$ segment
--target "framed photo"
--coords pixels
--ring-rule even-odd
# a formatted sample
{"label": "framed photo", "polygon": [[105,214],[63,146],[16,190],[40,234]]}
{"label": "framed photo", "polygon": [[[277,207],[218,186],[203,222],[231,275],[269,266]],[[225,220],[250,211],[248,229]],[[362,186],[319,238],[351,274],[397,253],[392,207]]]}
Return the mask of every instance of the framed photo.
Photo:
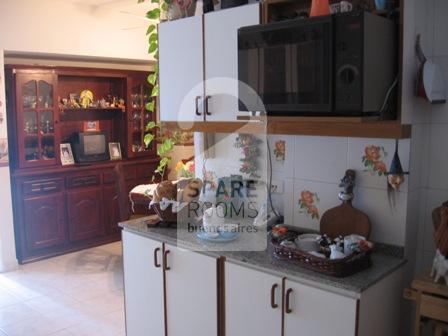
{"label": "framed photo", "polygon": [[121,160],[122,158],[120,143],[109,143],[109,149],[110,159],[113,160]]}
{"label": "framed photo", "polygon": [[97,121],[84,121],[83,126],[83,131],[86,132],[96,132],[100,131],[99,124],[99,120],[95,120]]}
{"label": "framed photo", "polygon": [[65,144],[60,144],[60,151],[61,163],[63,166],[68,165],[72,165],[75,163],[71,147],[71,145],[67,143]]}

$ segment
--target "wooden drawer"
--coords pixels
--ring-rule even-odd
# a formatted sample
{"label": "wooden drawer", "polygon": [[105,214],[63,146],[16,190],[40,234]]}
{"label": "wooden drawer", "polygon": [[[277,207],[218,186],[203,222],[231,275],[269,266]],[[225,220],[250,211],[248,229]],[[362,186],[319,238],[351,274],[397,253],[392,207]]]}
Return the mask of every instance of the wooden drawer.
{"label": "wooden drawer", "polygon": [[71,176],[67,177],[67,187],[71,189],[91,186],[100,185],[101,183],[101,178],[100,174],[91,174],[87,175]]}
{"label": "wooden drawer", "polygon": [[150,183],[152,177],[154,173],[156,166],[155,164],[147,164],[143,165],[138,165],[136,168],[136,175],[137,179],[142,180],[142,179],[146,180],[146,183]]}
{"label": "wooden drawer", "polygon": [[134,166],[125,166],[123,170],[124,172],[124,177],[126,181],[135,180],[136,178],[136,167]]}
{"label": "wooden drawer", "polygon": [[60,192],[63,188],[63,178],[57,178],[55,179],[47,179],[27,181],[23,182],[22,186],[23,194],[28,196],[33,195],[45,194],[52,193]]}
{"label": "wooden drawer", "polygon": [[103,174],[103,183],[106,184],[112,184],[116,183],[116,175],[114,171],[112,170],[108,171],[105,171]]}

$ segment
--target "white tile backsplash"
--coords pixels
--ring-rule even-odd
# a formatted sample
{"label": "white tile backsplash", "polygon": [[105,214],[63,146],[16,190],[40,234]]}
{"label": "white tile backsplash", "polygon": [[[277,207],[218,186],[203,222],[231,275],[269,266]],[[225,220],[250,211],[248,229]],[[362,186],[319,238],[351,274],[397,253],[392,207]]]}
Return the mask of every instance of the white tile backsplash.
{"label": "white tile backsplash", "polygon": [[284,216],[285,223],[291,224],[293,223],[294,201],[294,180],[290,179],[284,178],[280,175],[273,174],[273,178],[279,185],[277,189],[273,192],[272,196],[272,200],[275,210]]}
{"label": "white tile backsplash", "polygon": [[297,178],[319,182],[338,183],[344,175],[347,168],[347,147],[348,139],[343,137],[329,137],[307,136],[295,136],[295,169],[294,176]]}
{"label": "white tile backsplash", "polygon": [[429,131],[430,140],[429,157],[429,161],[427,164],[429,165],[428,184],[428,188],[443,189],[448,189],[448,153],[447,149],[448,143],[448,124],[431,124]]}
{"label": "white tile backsplash", "polygon": [[407,193],[401,192],[395,193],[395,206],[391,207],[389,203],[388,195],[386,190],[368,188],[358,187],[355,190],[355,197],[352,205],[364,212],[369,216],[372,226],[371,240],[403,246],[405,243],[406,225],[407,201]]}
{"label": "white tile backsplash", "polygon": [[446,41],[448,30],[448,22],[447,18],[448,10],[448,1],[444,0],[434,0],[434,56],[448,56],[448,45]]}

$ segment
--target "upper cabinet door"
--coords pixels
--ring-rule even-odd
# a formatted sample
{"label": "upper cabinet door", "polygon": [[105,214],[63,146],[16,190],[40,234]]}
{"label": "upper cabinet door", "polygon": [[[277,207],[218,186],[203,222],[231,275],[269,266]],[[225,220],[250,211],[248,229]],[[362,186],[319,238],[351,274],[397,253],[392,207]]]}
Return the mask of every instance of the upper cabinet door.
{"label": "upper cabinet door", "polygon": [[242,266],[226,262],[225,267],[225,327],[227,336],[245,336],[252,335],[281,336],[282,309],[282,279],[278,277]]}
{"label": "upper cabinet door", "polygon": [[323,336],[327,335],[338,336],[356,335],[356,299],[350,298],[312,287],[286,280],[285,285],[285,311],[284,320],[285,336],[306,336],[310,335]]}
{"label": "upper cabinet door", "polygon": [[206,118],[209,121],[236,121],[238,107],[238,29],[245,26],[255,25],[260,23],[260,14],[259,3],[214,12],[204,15],[205,25],[204,35],[205,37],[205,90],[207,99],[208,111]]}
{"label": "upper cabinet door", "polygon": [[160,99],[160,121],[204,121],[204,116],[201,110],[203,96],[203,26],[202,16],[195,16],[187,18],[163,23],[159,25],[159,51],[160,59],[159,63]]}
{"label": "upper cabinet door", "polygon": [[168,336],[183,336],[187,335],[202,336],[210,336],[217,335],[218,320],[217,315],[217,259],[193,252],[180,249],[170,245],[165,245],[165,253],[169,251],[165,258],[166,264],[166,303]]}

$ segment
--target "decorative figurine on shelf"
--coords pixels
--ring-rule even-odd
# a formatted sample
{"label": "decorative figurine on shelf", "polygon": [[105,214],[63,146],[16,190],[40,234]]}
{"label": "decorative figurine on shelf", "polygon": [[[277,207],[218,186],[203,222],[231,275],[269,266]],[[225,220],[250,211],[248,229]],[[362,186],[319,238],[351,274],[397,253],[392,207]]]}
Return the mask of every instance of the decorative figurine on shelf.
{"label": "decorative figurine on shelf", "polygon": [[118,101],[118,103],[117,107],[122,109],[123,112],[125,112],[125,100],[122,98],[121,97]]}
{"label": "decorative figurine on shelf", "polygon": [[350,202],[354,197],[353,191],[355,184],[355,178],[356,176],[355,171],[351,170],[347,170],[346,174],[341,180],[339,187],[341,187],[344,189],[338,195],[338,197],[341,201],[346,202]]}
{"label": "decorative figurine on shelf", "polygon": [[83,108],[87,108],[93,103],[93,99],[94,99],[92,91],[88,90],[83,90],[80,94],[80,104]]}

